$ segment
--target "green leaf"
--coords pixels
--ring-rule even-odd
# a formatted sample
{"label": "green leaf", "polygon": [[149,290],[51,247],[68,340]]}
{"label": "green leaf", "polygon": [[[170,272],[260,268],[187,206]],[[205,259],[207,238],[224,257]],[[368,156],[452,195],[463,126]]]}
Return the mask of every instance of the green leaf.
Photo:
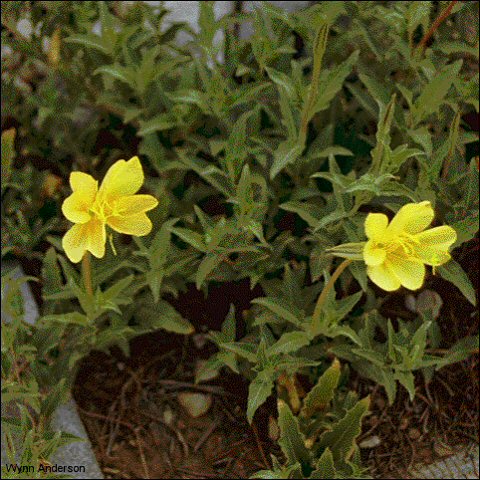
{"label": "green leaf", "polygon": [[1,135],[1,172],[2,192],[7,182],[8,184],[11,174],[11,170],[13,162],[15,156],[14,143],[16,134],[16,130],[12,127],[11,129],[3,131]]}
{"label": "green leaf", "polygon": [[293,332],[288,332],[283,334],[275,344],[268,348],[266,353],[268,357],[275,355],[288,353],[295,352],[304,346],[309,344],[310,340],[310,336],[306,333],[301,331],[297,331]]}
{"label": "green leaf", "polygon": [[234,342],[236,334],[236,325],[235,308],[234,304],[231,304],[229,311],[223,323],[222,322],[221,332],[227,342]]}
{"label": "green leaf", "polygon": [[41,406],[40,414],[44,418],[50,418],[56,409],[68,399],[69,393],[69,389],[65,386],[66,378],[61,378],[51,389],[48,393],[45,399],[42,401]]}
{"label": "green leaf", "polygon": [[338,478],[334,462],[333,456],[331,450],[327,447],[324,451],[321,456],[317,461],[315,465],[316,469],[312,472],[309,478],[314,479],[331,479]]}
{"label": "green leaf", "polygon": [[279,398],[278,403],[278,424],[280,431],[280,438],[278,442],[287,459],[288,464],[298,462],[303,466],[309,465],[310,461],[310,455],[305,445],[305,439],[300,430],[297,418],[293,414],[289,406]]}
{"label": "green leaf", "polygon": [[49,295],[55,294],[63,291],[64,289],[61,273],[57,260],[56,250],[51,246],[45,255],[42,266],[42,278],[43,282],[42,289],[42,294],[43,298]]}
{"label": "green leaf", "polygon": [[143,136],[148,135],[149,133],[166,130],[177,126],[177,122],[172,118],[171,114],[167,113],[162,113],[147,121],[140,122],[140,130],[138,131],[138,135]]}
{"label": "green leaf", "polygon": [[459,264],[455,260],[451,259],[448,263],[436,268],[436,269],[444,279],[454,284],[462,293],[472,305],[476,306],[476,299],[475,290],[470,280],[465,272]]}
{"label": "green leaf", "polygon": [[132,88],[135,88],[135,80],[133,71],[123,66],[116,64],[112,65],[104,65],[96,69],[93,73],[93,75],[102,74],[108,75],[128,85]]}
{"label": "green leaf", "polygon": [[207,277],[222,261],[221,256],[215,253],[207,253],[202,260],[198,267],[195,279],[196,287],[198,289],[200,289],[203,283]]}
{"label": "green leaf", "polygon": [[421,24],[424,32],[428,29],[430,20],[430,13],[432,5],[432,2],[428,1],[417,1],[413,2],[409,2],[407,5],[406,14],[407,24],[407,28],[409,39],[413,39],[414,32]]}
{"label": "green leaf", "polygon": [[408,148],[406,144],[399,146],[389,153],[388,158],[388,173],[392,174],[396,173],[407,159],[416,156],[425,154],[421,150],[413,148]]}
{"label": "green leaf", "polygon": [[337,336],[343,336],[348,338],[354,343],[359,346],[363,343],[357,333],[350,327],[347,325],[334,325],[329,328],[327,333],[328,337],[334,338]]}
{"label": "green leaf", "polygon": [[207,248],[203,240],[203,236],[198,233],[188,229],[179,227],[172,227],[171,232],[175,234],[180,238],[202,252],[206,252]]}
{"label": "green leaf", "polygon": [[266,71],[270,78],[278,87],[283,89],[287,95],[290,102],[297,100],[297,93],[295,87],[295,85],[290,77],[288,77],[285,73],[281,72],[269,67],[266,67]]}
{"label": "green leaf", "polygon": [[360,72],[359,77],[362,82],[367,88],[368,91],[373,98],[378,103],[382,104],[386,106],[390,100],[391,93],[380,83],[374,78]]}
{"label": "green leaf", "polygon": [[463,60],[459,60],[447,66],[441,72],[437,72],[423,89],[422,92],[415,101],[413,113],[417,123],[425,118],[429,115],[436,113],[444,102],[444,99],[448,92],[452,84],[457,78],[463,64]]}
{"label": "green leaf", "polygon": [[297,135],[297,126],[296,111],[294,107],[294,103],[289,99],[287,94],[283,88],[278,88],[279,98],[279,104],[281,115],[281,122],[286,130],[286,138],[292,142],[296,139]]}
{"label": "green leaf", "polygon": [[347,60],[332,69],[328,72],[324,72],[320,77],[319,88],[319,94],[313,107],[310,115],[312,116],[317,113],[328,108],[331,101],[338,93],[341,89],[346,78],[351,72],[353,65],[357,63],[359,52],[358,50],[351,54]]}
{"label": "green leaf", "polygon": [[305,202],[293,201],[289,201],[282,204],[278,207],[288,211],[296,213],[312,227],[317,225],[321,218],[322,218],[321,211],[318,205]]}
{"label": "green leaf", "polygon": [[355,449],[355,440],[361,431],[362,420],[368,411],[370,400],[368,396],[356,403],[353,408],[349,409],[342,419],[333,425],[332,429],[322,434],[319,441],[319,446],[325,448],[330,448],[335,463],[344,463],[350,459]]}
{"label": "green leaf", "polygon": [[175,333],[188,335],[194,332],[194,328],[190,322],[181,316],[171,304],[163,300],[157,303],[153,303],[153,301],[147,298],[138,302],[138,308],[135,314],[141,325],[150,328],[151,330],[162,329]]}
{"label": "green leaf", "polygon": [[384,160],[385,152],[390,149],[390,131],[395,108],[396,94],[393,94],[390,101],[387,106],[380,105],[380,118],[378,124],[376,136],[376,146],[371,150],[372,163],[369,172],[375,176],[385,172],[385,164]]}
{"label": "green leaf", "polygon": [[465,360],[471,355],[479,350],[479,335],[468,336],[463,338],[459,340],[450,348],[448,353],[444,356],[440,363],[440,367]]}
{"label": "green leaf", "polygon": [[184,103],[196,105],[205,113],[210,113],[210,107],[207,100],[206,95],[201,91],[190,89],[186,90],[179,90],[168,94],[168,98],[170,98],[173,102],[178,103]]}
{"label": "green leaf", "polygon": [[407,132],[411,139],[422,147],[428,158],[432,157],[433,148],[432,143],[432,136],[426,127],[422,127],[415,130],[408,130]]}
{"label": "green leaf", "polygon": [[301,154],[303,150],[303,146],[296,141],[298,140],[290,140],[290,139],[281,143],[278,147],[274,153],[274,160],[271,167],[270,172],[270,178],[273,180],[280,171],[284,169],[288,165],[294,163]]}
{"label": "green leaf", "polygon": [[479,212],[478,211],[471,213],[473,214],[465,218],[456,222],[450,224],[451,227],[454,228],[457,233],[457,239],[455,243],[452,247],[452,250],[464,243],[469,241],[474,238],[479,230]]}
{"label": "green leaf", "polygon": [[247,132],[247,122],[254,112],[256,110],[249,110],[241,115],[232,127],[231,133],[225,146],[225,162],[230,180],[235,183],[242,170],[243,164],[248,154],[247,141],[248,141]]}
{"label": "green leaf", "polygon": [[308,94],[303,106],[302,113],[302,128],[301,133],[304,137],[300,139],[301,145],[305,144],[306,127],[308,123],[318,111],[316,108],[316,102],[318,94],[323,57],[326,50],[330,26],[327,22],[320,22],[320,25],[316,32],[313,44],[313,68],[311,82],[308,90]]}
{"label": "green leaf", "polygon": [[272,366],[259,372],[255,378],[251,382],[249,386],[247,414],[248,421],[251,425],[256,410],[267,400],[271,393],[274,385],[274,371]]}
{"label": "green leaf", "polygon": [[150,269],[146,274],[146,278],[153,296],[155,302],[158,302],[160,295],[163,279],[165,273],[164,268],[167,261],[170,250],[171,228],[179,219],[173,218],[164,223],[155,236],[148,251],[148,257],[150,265]]}
{"label": "green leaf", "polygon": [[323,374],[318,380],[316,385],[312,388],[303,401],[303,406],[301,411],[301,415],[308,418],[317,410],[322,410],[330,403],[334,396],[335,390],[337,387],[341,372],[340,362],[336,359],[335,359],[332,364]]}
{"label": "green leaf", "polygon": [[249,343],[239,342],[228,342],[226,343],[222,343],[221,347],[236,354],[252,363],[257,363],[257,346],[253,344]]}
{"label": "green leaf", "polygon": [[113,45],[108,45],[104,39],[92,33],[88,34],[78,34],[72,35],[64,39],[65,42],[77,43],[85,47],[92,48],[100,51],[105,54],[109,55],[112,51]]}
{"label": "green leaf", "polygon": [[337,324],[350,312],[360,299],[363,294],[362,290],[356,293],[344,298],[334,302],[331,307],[327,309],[326,316],[329,320],[329,324]]}
{"label": "green leaf", "polygon": [[217,377],[221,368],[224,366],[223,362],[219,359],[217,355],[212,355],[208,360],[203,363],[199,365],[195,372],[195,384],[211,380]]}
{"label": "green leaf", "polygon": [[331,155],[336,156],[334,155],[345,156],[351,156],[355,155],[348,149],[340,146],[334,145],[332,146],[326,147],[326,148],[318,152],[316,152],[312,153],[312,158],[326,158],[330,156]]}
{"label": "green leaf", "polygon": [[414,376],[412,372],[408,371],[409,372],[397,371],[393,377],[401,383],[409,393],[410,402],[414,400],[415,394]]}
{"label": "green leaf", "polygon": [[121,279],[116,282],[104,292],[102,292],[101,298],[103,302],[107,303],[112,301],[126,288],[131,284],[134,278],[134,275],[129,275],[122,279]]}
{"label": "green leaf", "polygon": [[58,314],[53,314],[47,315],[42,317],[42,321],[46,323],[52,322],[56,322],[68,324],[75,324],[83,326],[87,326],[91,324],[90,323],[87,317],[79,312],[68,312],[70,313]]}
{"label": "green leaf", "polygon": [[298,326],[302,323],[301,322],[297,315],[286,308],[279,303],[280,301],[272,297],[266,297],[262,298],[257,298],[251,301],[256,304],[264,306],[280,317]]}

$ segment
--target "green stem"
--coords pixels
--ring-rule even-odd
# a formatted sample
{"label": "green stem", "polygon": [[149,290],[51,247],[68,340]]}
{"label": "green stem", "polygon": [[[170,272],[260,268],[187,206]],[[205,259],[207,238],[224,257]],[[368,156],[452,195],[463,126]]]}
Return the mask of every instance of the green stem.
{"label": "green stem", "polygon": [[328,293],[331,289],[338,278],[345,269],[353,260],[346,259],[339,265],[324,288],[319,297],[312,317],[312,324],[317,325],[320,319],[321,312],[326,299]]}
{"label": "green stem", "polygon": [[82,259],[82,274],[84,283],[87,293],[91,296],[93,296],[92,277],[91,273],[90,252],[86,251]]}

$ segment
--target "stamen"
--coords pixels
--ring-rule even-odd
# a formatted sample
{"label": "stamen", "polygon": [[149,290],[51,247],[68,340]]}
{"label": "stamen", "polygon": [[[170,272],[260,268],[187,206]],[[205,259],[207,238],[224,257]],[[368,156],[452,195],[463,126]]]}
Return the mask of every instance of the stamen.
{"label": "stamen", "polygon": [[117,256],[117,252],[114,245],[113,240],[113,235],[111,232],[109,235],[109,242],[113,252],[115,256]]}

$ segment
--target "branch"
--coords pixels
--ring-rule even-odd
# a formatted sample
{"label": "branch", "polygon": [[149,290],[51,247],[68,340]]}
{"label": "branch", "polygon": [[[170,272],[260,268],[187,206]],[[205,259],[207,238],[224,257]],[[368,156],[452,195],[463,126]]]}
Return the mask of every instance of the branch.
{"label": "branch", "polygon": [[424,36],[416,48],[421,49],[425,48],[426,44],[440,25],[450,14],[454,6],[459,0],[452,0],[443,12],[441,12],[428,31]]}

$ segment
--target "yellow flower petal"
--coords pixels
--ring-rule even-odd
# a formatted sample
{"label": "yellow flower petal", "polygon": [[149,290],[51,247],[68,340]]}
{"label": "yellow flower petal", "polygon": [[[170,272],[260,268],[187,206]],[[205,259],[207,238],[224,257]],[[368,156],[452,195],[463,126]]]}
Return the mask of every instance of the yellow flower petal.
{"label": "yellow flower petal", "polygon": [[152,224],[150,220],[145,213],[134,214],[136,215],[124,216],[109,216],[107,223],[111,228],[120,233],[132,235],[137,236],[143,236],[149,234],[152,228]]}
{"label": "yellow flower petal", "polygon": [[88,233],[87,231],[88,239],[88,245],[87,249],[97,258],[101,258],[105,255],[106,233],[106,229],[104,223],[97,219],[92,219],[88,224]]}
{"label": "yellow flower petal", "polygon": [[418,290],[423,284],[425,276],[425,266],[421,261],[398,255],[389,255],[387,262],[387,269],[392,272],[403,286],[411,290]]}
{"label": "yellow flower petal", "polygon": [[379,265],[383,263],[386,257],[386,251],[380,248],[376,248],[374,242],[370,240],[370,241],[366,242],[363,252],[363,255],[365,263],[370,266],[375,266]]}
{"label": "yellow flower petal", "polygon": [[97,219],[93,218],[89,222],[75,225],[65,234],[62,240],[62,245],[67,256],[73,263],[78,263],[82,258],[84,254],[87,250],[98,258],[102,258],[105,253],[105,244],[106,238],[105,225]]}
{"label": "yellow flower petal", "polygon": [[365,233],[369,239],[374,239],[384,236],[388,223],[388,217],[381,213],[371,213],[367,215],[365,222]]}
{"label": "yellow flower petal", "polygon": [[416,240],[423,245],[434,246],[443,249],[448,248],[457,240],[457,235],[456,230],[449,226],[445,225],[429,229],[420,233],[415,236]]}
{"label": "yellow flower petal", "polygon": [[91,217],[89,210],[94,203],[97,191],[97,181],[89,175],[82,172],[72,172],[70,175],[70,183],[73,193],[62,203],[62,211],[67,219],[75,223],[85,223],[89,221]]}
{"label": "yellow flower petal", "polygon": [[400,209],[390,223],[388,229],[391,234],[397,234],[403,232],[411,234],[415,234],[420,232],[427,228],[431,223],[434,217],[434,211],[429,201],[425,201],[418,203],[413,203],[407,204],[400,208]]}
{"label": "yellow flower petal", "polygon": [[106,173],[99,190],[99,196],[102,198],[115,199],[122,196],[133,195],[139,190],[142,185],[144,178],[142,167],[139,158],[136,156],[128,161],[120,160],[113,164]]}
{"label": "yellow flower petal", "polygon": [[73,192],[81,192],[89,202],[93,203],[95,196],[97,192],[98,183],[93,177],[88,174],[81,172],[72,172],[70,175],[70,185]]}
{"label": "yellow flower petal", "polygon": [[158,201],[153,196],[149,195],[133,195],[129,196],[120,197],[115,204],[114,212],[115,211],[117,215],[125,215],[127,216],[145,212],[150,210],[154,208],[158,205]]}
{"label": "yellow flower petal", "polygon": [[398,289],[402,285],[398,279],[388,267],[386,262],[382,264],[375,266],[367,266],[367,273],[370,279],[378,286],[384,290],[389,291],[393,291]]}
{"label": "yellow flower petal", "polygon": [[81,260],[86,249],[86,238],[83,232],[85,224],[77,224],[70,228],[64,236],[62,240],[62,245],[65,252],[70,261],[74,263],[78,263]]}
{"label": "yellow flower petal", "polygon": [[439,226],[420,233],[415,236],[415,238],[418,242],[415,247],[415,251],[418,257],[426,264],[434,266],[439,266],[449,261],[451,257],[448,251],[450,247],[457,240],[457,233],[451,226]]}
{"label": "yellow flower petal", "polygon": [[90,198],[84,195],[83,192],[77,190],[72,194],[66,198],[62,205],[62,211],[65,217],[70,221],[74,223],[85,223],[89,221],[91,217],[89,210],[94,202],[90,202]]}

